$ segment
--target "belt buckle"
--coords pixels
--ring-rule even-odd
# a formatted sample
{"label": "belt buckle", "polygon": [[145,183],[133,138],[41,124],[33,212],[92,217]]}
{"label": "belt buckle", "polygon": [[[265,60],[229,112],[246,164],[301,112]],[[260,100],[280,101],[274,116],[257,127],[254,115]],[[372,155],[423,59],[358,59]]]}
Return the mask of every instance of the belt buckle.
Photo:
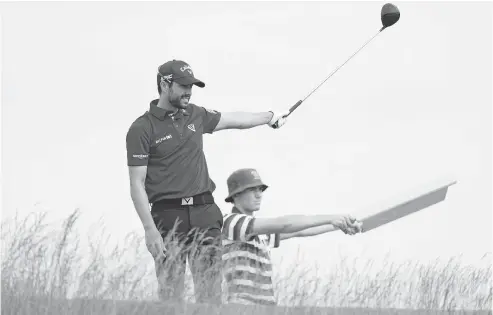
{"label": "belt buckle", "polygon": [[181,201],[181,205],[193,205],[193,197],[189,197],[185,198],[182,198]]}

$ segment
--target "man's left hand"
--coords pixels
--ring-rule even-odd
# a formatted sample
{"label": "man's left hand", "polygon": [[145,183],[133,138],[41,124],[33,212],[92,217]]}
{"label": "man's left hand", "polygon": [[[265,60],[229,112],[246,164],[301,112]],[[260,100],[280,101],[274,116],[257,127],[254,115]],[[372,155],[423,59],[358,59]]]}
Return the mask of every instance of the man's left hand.
{"label": "man's left hand", "polygon": [[281,112],[274,112],[270,111],[273,113],[273,117],[272,118],[268,124],[271,128],[276,129],[280,128],[281,127],[285,124],[287,120],[287,116],[289,115],[290,111],[288,110]]}

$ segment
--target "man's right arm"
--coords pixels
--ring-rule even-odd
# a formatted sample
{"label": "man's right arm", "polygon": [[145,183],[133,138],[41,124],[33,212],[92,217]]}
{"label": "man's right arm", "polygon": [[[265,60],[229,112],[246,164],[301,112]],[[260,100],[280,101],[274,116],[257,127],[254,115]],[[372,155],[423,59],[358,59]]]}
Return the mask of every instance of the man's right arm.
{"label": "man's right arm", "polygon": [[149,210],[149,202],[147,194],[145,190],[145,180],[147,172],[147,166],[129,166],[130,186],[130,191],[132,200],[137,213],[142,223],[145,230],[156,227],[154,222],[150,211]]}
{"label": "man's right arm", "polygon": [[137,120],[132,124],[127,133],[126,139],[127,159],[127,164],[129,169],[130,185],[130,191],[134,206],[139,217],[145,229],[154,228],[155,226],[149,208],[149,202],[145,187],[145,181],[147,173],[147,167],[149,158],[150,146],[150,133],[147,124],[142,120]]}

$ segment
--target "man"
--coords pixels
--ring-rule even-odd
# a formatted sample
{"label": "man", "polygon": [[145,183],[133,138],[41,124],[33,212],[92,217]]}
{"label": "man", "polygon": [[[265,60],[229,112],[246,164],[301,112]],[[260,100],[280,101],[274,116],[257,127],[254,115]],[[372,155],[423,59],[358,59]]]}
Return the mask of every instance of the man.
{"label": "man", "polygon": [[225,201],[233,203],[232,212],[224,216],[223,235],[223,264],[224,276],[227,288],[227,303],[276,305],[272,282],[272,267],[270,255],[270,249],[279,247],[280,241],[295,237],[303,237],[317,235],[341,229],[344,233],[352,235],[362,230],[360,224],[351,215],[289,215],[267,218],[255,217],[255,212],[259,211],[263,193],[268,187],[261,179],[256,169],[240,169],[231,174],[227,181],[229,194]]}
{"label": "man", "polygon": [[187,255],[193,277],[197,302],[220,302],[221,292],[221,273],[211,271],[220,259],[219,252],[221,229],[223,223],[221,211],[215,203],[212,194],[216,187],[209,175],[205,156],[203,150],[203,135],[226,129],[246,129],[258,126],[267,125],[275,129],[281,127],[286,121],[287,112],[278,113],[270,112],[249,113],[243,112],[219,112],[190,103],[193,85],[203,88],[205,84],[196,78],[189,64],[179,60],[171,60],[158,67],[157,82],[159,98],[150,102],[150,109],[132,123],[126,136],[127,162],[129,170],[131,197],[137,213],[144,227],[146,246],[154,258],[159,286],[159,295],[162,300],[180,299],[184,289],[184,277]]}

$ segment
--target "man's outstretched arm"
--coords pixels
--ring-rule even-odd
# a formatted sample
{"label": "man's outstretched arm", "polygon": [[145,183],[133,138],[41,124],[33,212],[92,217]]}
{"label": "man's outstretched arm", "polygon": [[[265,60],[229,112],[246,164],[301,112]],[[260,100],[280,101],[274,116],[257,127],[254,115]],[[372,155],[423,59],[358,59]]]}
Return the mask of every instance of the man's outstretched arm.
{"label": "man's outstretched arm", "polygon": [[223,112],[217,125],[214,130],[215,131],[223,130],[228,129],[247,129],[267,124],[271,126],[277,121],[281,119],[289,113],[285,112],[275,113],[270,111],[268,112],[260,112],[256,113],[244,112]]}

